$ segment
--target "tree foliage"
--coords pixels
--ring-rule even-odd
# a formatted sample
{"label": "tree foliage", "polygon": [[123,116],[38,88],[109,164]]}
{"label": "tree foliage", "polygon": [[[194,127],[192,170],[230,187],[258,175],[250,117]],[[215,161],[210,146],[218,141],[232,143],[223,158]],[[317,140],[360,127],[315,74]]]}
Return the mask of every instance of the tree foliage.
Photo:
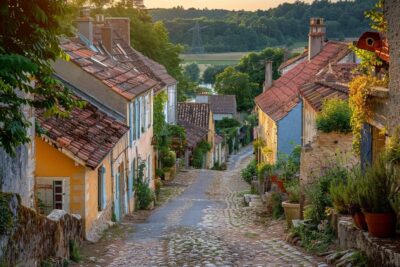
{"label": "tree foliage", "polygon": [[192,63],[187,65],[184,68],[184,75],[191,81],[196,83],[199,82],[200,78],[200,69],[197,63]]}
{"label": "tree foliage", "polygon": [[197,19],[201,26],[205,26],[201,33],[206,52],[230,52],[259,50],[269,46],[285,45],[290,46],[297,42],[306,42],[309,29],[309,18],[317,16],[326,18],[327,34],[328,38],[342,39],[346,37],[355,37],[368,30],[368,22],[363,18],[364,11],[372,8],[377,0],[334,1],[326,0],[318,0],[311,3],[300,1],[282,4],[277,7],[266,10],[259,10],[254,12],[246,11],[238,11],[198,9],[184,9],[180,7],[171,9],[155,9],[150,11],[151,16],[157,21],[163,21],[170,32],[172,42],[182,44],[189,50],[192,42],[192,32],[188,30],[193,27]]}
{"label": "tree foliage", "polygon": [[265,78],[265,61],[273,61],[273,79],[275,80],[279,78],[280,76],[278,69],[282,63],[284,58],[284,53],[283,49],[277,48],[266,48],[260,52],[254,52],[250,53],[242,58],[236,68],[239,71],[248,74],[251,82],[258,84],[259,91],[255,92],[254,97],[261,93],[263,85]]}
{"label": "tree foliage", "polygon": [[47,109],[47,114],[60,115],[66,115],[74,106],[82,104],[71,98],[70,92],[66,89],[61,88],[56,80],[52,77],[53,71],[49,63],[61,57],[66,58],[59,46],[58,36],[62,31],[60,20],[65,10],[65,1],[59,0],[36,0],[28,1],[17,0],[13,1],[1,1],[0,6],[0,15],[2,19],[0,27],[0,145],[10,154],[15,154],[15,148],[30,141],[27,135],[27,129],[31,124],[22,111],[23,107],[29,106]]}
{"label": "tree foliage", "polygon": [[216,81],[216,76],[224,71],[224,69],[228,66],[224,65],[212,65],[208,67],[207,67],[203,73],[202,78],[202,82],[206,83],[207,84],[214,84]]}
{"label": "tree foliage", "polygon": [[229,95],[236,95],[238,110],[241,111],[249,111],[254,106],[253,97],[257,93],[258,89],[258,84],[251,82],[248,74],[239,72],[232,67],[228,67],[222,73],[218,75],[216,80],[215,89],[219,94]]}

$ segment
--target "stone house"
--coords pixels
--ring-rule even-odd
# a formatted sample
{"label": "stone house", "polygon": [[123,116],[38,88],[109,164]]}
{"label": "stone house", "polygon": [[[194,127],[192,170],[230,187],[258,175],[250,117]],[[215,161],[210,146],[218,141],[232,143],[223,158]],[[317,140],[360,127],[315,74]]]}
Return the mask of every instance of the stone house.
{"label": "stone house", "polygon": [[313,182],[313,179],[317,177],[322,169],[339,160],[343,161],[346,166],[350,167],[358,163],[358,158],[353,154],[352,149],[353,135],[350,133],[346,134],[336,133],[324,133],[317,130],[316,120],[319,112],[321,112],[323,104],[326,100],[335,99],[348,100],[349,96],[349,91],[348,84],[355,75],[354,70],[358,64],[331,64],[318,74],[314,81],[305,85],[300,88],[300,95],[302,99],[303,107],[302,113],[303,115],[302,124],[303,134],[303,149],[301,154],[300,177],[302,184],[307,184]]}
{"label": "stone house", "polygon": [[[96,240],[100,237],[100,233],[107,227],[107,222],[111,221],[113,212],[112,206],[120,205],[120,210],[127,209],[124,202],[118,200],[124,197],[123,192],[117,188],[125,188],[127,156],[127,150],[129,142],[128,127],[105,113],[90,103],[86,103],[84,109],[74,108],[68,117],[47,117],[44,110],[36,110],[36,117],[43,133],[36,137],[36,149],[35,153],[36,163],[36,192],[38,208],[41,212],[47,215],[56,209],[80,215],[83,220],[83,227],[85,235],[88,240]],[[129,195],[133,194],[132,184],[127,185]]]}
{"label": "stone house", "polygon": [[[187,147],[185,155],[186,166],[188,166],[190,162],[190,158],[193,151],[196,147],[201,141],[207,141],[211,145],[211,149],[205,157],[204,162],[204,168],[212,168],[217,161],[215,157],[215,143],[216,139],[215,126],[213,118],[213,114],[210,108],[209,104],[201,103],[178,103],[177,116],[178,124],[183,127],[184,127],[186,131]],[[219,147],[223,144],[217,140]]]}
{"label": "stone house", "polygon": [[214,121],[219,121],[225,118],[230,118],[237,119],[237,104],[235,95],[211,95],[206,94],[202,95],[197,95],[195,101],[197,103],[208,103],[212,112],[213,112],[213,117]]}
{"label": "stone house", "polygon": [[98,15],[95,22],[89,15],[89,11],[85,9],[77,20],[78,32],[77,37],[62,40],[61,47],[70,57],[69,61],[59,60],[53,64],[57,77],[67,87],[78,95],[120,122],[129,126],[129,136],[128,159],[122,171],[127,174],[126,177],[117,176],[125,181],[120,183],[114,180],[114,184],[124,185],[116,188],[124,194],[116,193],[114,201],[118,203],[123,201],[123,205],[114,205],[114,210],[117,220],[133,210],[135,194],[130,193],[129,187],[133,185],[133,192],[135,192],[134,182],[138,175],[139,165],[144,164],[145,168],[144,175],[151,188],[155,187],[154,181],[156,164],[156,152],[152,146],[153,134],[153,100],[155,95],[163,91],[167,91],[168,99],[165,112],[166,120],[170,123],[176,123],[176,87],[177,83],[167,72],[164,67],[148,58],[130,47],[130,20],[126,18],[108,18]]}
{"label": "stone house", "polygon": [[259,125],[255,132],[256,138],[262,140],[264,146],[260,153],[260,160],[275,164],[281,154],[290,154],[295,146],[302,144],[302,116],[303,104],[299,96],[299,89],[304,85],[312,81],[315,77],[319,73],[330,64],[345,63],[351,63],[355,62],[355,57],[349,48],[347,43],[332,41],[325,42],[325,27],[323,18],[312,18],[310,22],[308,57],[300,57],[296,60],[291,60],[289,65],[285,65],[281,77],[275,81],[272,80],[272,62],[266,61],[266,74],[263,93],[255,98],[256,108],[259,120]]}

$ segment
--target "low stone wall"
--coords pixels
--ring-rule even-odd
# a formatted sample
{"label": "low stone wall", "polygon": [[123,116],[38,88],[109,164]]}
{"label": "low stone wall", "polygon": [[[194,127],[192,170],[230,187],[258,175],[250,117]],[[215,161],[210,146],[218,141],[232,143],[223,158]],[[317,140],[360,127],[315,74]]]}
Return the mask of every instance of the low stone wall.
{"label": "low stone wall", "polygon": [[383,266],[387,267],[396,266],[400,266],[400,240],[390,239],[383,239],[371,237],[368,233],[360,230],[353,225],[352,219],[348,217],[344,217],[339,220],[338,227],[338,236],[340,248],[345,250],[350,249],[355,249],[363,251],[366,255],[371,263],[375,266]]}
{"label": "low stone wall", "polygon": [[8,266],[22,265],[23,266],[37,266],[42,261],[49,258],[69,258],[69,246],[72,241],[80,245],[83,239],[83,232],[82,221],[79,215],[71,215],[62,210],[55,210],[47,217],[39,214],[34,210],[21,205],[21,200],[18,194],[4,193],[0,192],[0,209],[2,216],[0,223],[0,265],[4,263]]}
{"label": "low stone wall", "polygon": [[319,132],[312,143],[305,146],[302,151],[301,158],[300,179],[302,184],[306,185],[313,182],[315,178],[319,176],[323,170],[339,160],[346,166],[351,167],[359,162],[358,158],[352,153],[352,134],[327,133]]}

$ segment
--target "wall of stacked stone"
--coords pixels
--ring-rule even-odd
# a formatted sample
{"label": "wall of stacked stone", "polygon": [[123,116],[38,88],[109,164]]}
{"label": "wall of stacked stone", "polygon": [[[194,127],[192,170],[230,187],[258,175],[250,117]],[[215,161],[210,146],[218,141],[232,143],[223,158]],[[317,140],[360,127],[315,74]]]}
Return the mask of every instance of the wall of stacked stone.
{"label": "wall of stacked stone", "polygon": [[390,77],[389,90],[389,112],[387,120],[388,124],[389,131],[392,132],[400,123],[400,115],[399,117],[400,109],[400,25],[399,21],[400,7],[400,2],[397,0],[385,0],[384,13],[386,19],[388,23],[388,29],[387,36],[389,44],[390,50],[390,66],[389,73]]}
{"label": "wall of stacked stone", "polygon": [[83,239],[83,232],[82,221],[79,215],[71,215],[61,210],[55,210],[47,217],[39,214],[34,210],[21,205],[21,200],[19,195],[11,193],[0,193],[0,209],[2,216],[0,223],[0,266],[2,262],[7,266],[14,266],[18,264],[25,266],[37,266],[42,261],[49,258],[69,258],[69,250],[70,242],[75,242],[79,246]]}
{"label": "wall of stacked stone", "polygon": [[89,232],[86,235],[86,239],[91,242],[97,242],[102,236],[103,232],[111,226],[113,225],[112,218],[113,209],[112,211],[113,204],[112,206],[111,202],[110,202],[107,207],[103,210],[98,219],[94,221]]}
{"label": "wall of stacked stone", "polygon": [[303,186],[311,183],[320,176],[323,171],[339,161],[344,167],[350,168],[359,162],[358,158],[352,153],[352,144],[353,140],[351,134],[328,133],[318,132],[312,143],[308,144],[303,148],[301,156],[300,179]]}
{"label": "wall of stacked stone", "polygon": [[364,252],[368,258],[370,263],[374,266],[390,267],[395,266],[400,266],[400,254],[397,250],[400,245],[400,241],[391,239],[381,239],[372,237],[366,232],[362,231],[355,227],[353,222],[351,218],[340,218],[338,225],[338,234],[339,244],[340,248],[345,250],[350,249],[356,249]]}

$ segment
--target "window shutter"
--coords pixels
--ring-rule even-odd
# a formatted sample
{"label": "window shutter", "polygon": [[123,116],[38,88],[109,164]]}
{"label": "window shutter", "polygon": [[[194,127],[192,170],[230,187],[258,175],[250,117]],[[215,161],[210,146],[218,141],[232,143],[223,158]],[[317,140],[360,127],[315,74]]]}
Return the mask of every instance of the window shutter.
{"label": "window shutter", "polygon": [[130,145],[132,148],[132,145],[134,137],[134,120],[133,115],[134,117],[133,103],[129,103],[129,119],[130,135]]}
{"label": "window shutter", "polygon": [[143,105],[143,111],[141,115],[142,115],[142,121],[141,126],[142,132],[143,134],[146,130],[146,116],[147,118],[146,114],[147,110],[146,102],[145,98],[141,97],[142,107]]}
{"label": "window shutter", "polygon": [[139,118],[140,110],[140,104],[138,100],[139,99],[135,99],[135,134],[135,139],[139,139],[140,131],[140,116]]}
{"label": "window shutter", "polygon": [[101,174],[102,186],[102,202],[101,200],[102,205],[101,207],[103,211],[106,207],[107,200],[106,191],[106,170],[104,166],[102,166]]}

